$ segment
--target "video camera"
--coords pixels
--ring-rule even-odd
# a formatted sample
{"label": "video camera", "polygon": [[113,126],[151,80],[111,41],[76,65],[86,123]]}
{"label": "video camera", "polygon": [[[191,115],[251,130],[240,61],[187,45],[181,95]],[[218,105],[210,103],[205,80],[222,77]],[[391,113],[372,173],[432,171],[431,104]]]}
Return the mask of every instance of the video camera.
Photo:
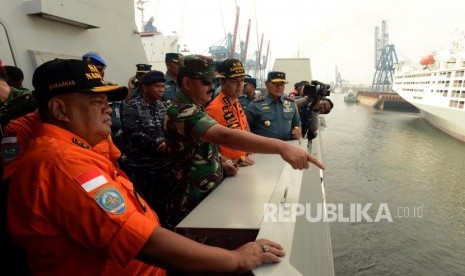
{"label": "video camera", "polygon": [[138,87],[139,85],[139,79],[137,78],[133,78],[135,79],[131,80],[131,82],[134,87]]}
{"label": "video camera", "polygon": [[314,80],[315,81],[307,82],[303,83],[300,89],[301,89],[303,95],[313,99],[323,99],[329,96],[330,96],[330,85]]}

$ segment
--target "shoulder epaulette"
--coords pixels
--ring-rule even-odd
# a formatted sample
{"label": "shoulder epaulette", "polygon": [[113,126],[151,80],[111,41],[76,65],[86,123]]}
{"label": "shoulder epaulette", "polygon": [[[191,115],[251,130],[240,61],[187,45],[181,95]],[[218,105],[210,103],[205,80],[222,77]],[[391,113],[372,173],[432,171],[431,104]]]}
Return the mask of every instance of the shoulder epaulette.
{"label": "shoulder epaulette", "polygon": [[261,96],[255,98],[254,97],[253,102],[260,102],[265,100],[265,97]]}
{"label": "shoulder epaulette", "polygon": [[288,101],[293,102],[296,100],[294,99],[292,99],[286,96],[286,97],[283,98]]}

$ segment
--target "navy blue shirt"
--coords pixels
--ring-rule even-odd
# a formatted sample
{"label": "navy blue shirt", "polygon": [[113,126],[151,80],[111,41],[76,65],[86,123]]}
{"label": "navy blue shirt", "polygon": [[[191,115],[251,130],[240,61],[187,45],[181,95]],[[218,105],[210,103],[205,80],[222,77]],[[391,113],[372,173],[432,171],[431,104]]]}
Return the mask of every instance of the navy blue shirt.
{"label": "navy blue shirt", "polygon": [[248,96],[244,94],[244,95],[239,96],[238,99],[243,109],[246,110],[248,106],[248,105],[254,100],[248,97]]}
{"label": "navy blue shirt", "polygon": [[285,141],[292,140],[292,129],[296,126],[300,126],[301,123],[298,111],[294,101],[282,96],[279,99],[275,100],[268,95],[262,100],[252,102],[247,106],[246,113],[251,132],[263,136],[280,139]]}
{"label": "navy blue shirt", "polygon": [[175,98],[179,90],[179,87],[178,87],[176,82],[171,77],[168,73],[169,72],[166,72],[165,77],[165,89],[163,93],[162,100],[169,103]]}

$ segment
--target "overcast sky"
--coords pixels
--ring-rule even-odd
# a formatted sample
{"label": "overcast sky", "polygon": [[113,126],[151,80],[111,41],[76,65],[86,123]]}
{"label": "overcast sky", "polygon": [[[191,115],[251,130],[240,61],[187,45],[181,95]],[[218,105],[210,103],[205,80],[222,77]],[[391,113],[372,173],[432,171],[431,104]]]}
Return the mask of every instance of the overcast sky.
{"label": "overcast sky", "polygon": [[[191,53],[195,53],[208,55],[208,47],[223,42],[227,33],[233,32],[236,13],[236,3],[240,8],[238,41],[245,40],[248,18],[252,20],[248,54],[248,58],[252,57],[263,32],[265,38],[264,52],[269,40],[271,53],[271,66],[275,58],[310,58],[313,78],[327,83],[335,81],[336,65],[343,79],[355,84],[362,83],[371,84],[374,74],[374,31],[376,26],[381,27],[382,20],[386,20],[390,44],[394,44],[400,60],[407,59],[417,62],[424,56],[445,45],[450,34],[457,31],[465,31],[465,1],[461,0],[150,0],[145,5],[145,20],[154,15],[154,24],[163,34],[170,34],[173,30],[178,34],[181,45],[186,44]],[[136,17],[140,22],[140,13]]]}

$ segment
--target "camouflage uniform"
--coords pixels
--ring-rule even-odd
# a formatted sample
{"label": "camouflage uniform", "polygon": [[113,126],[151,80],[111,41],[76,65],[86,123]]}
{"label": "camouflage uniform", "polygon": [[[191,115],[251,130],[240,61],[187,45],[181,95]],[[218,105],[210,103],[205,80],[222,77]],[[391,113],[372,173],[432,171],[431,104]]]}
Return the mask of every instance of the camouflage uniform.
{"label": "camouflage uniform", "polygon": [[167,120],[165,124],[165,129],[166,137],[170,144],[172,160],[171,169],[172,183],[171,183],[167,214],[171,225],[174,226],[178,223],[204,199],[223,179],[222,168],[217,145],[201,141],[200,138],[210,127],[217,123],[210,117],[199,107],[194,104],[181,92],[174,100],[167,113]]}
{"label": "camouflage uniform", "polygon": [[123,111],[123,131],[125,146],[127,157],[126,170],[129,177],[139,191],[147,202],[157,213],[160,219],[160,223],[164,221],[165,205],[165,201],[167,190],[168,166],[166,153],[157,151],[158,146],[164,142],[163,123],[167,109],[167,104],[159,99],[155,104],[149,104],[141,95],[129,101]]}
{"label": "camouflage uniform", "polygon": [[[214,189],[219,185],[223,178],[222,166],[217,145],[202,141],[199,137],[203,136],[208,129],[218,123],[207,115],[202,108],[192,102],[181,90],[168,109],[164,127],[166,140],[169,141],[171,165],[170,187],[167,208],[168,223],[170,227],[174,227],[186,216]],[[184,61],[182,57],[180,61],[180,66],[193,67],[196,74],[201,75],[200,71],[205,71],[211,69],[211,74],[213,74],[214,64],[212,60],[213,67],[206,61],[198,60],[198,56],[186,56]],[[185,60],[186,64],[182,64]],[[197,64],[200,68],[196,68]]]}
{"label": "camouflage uniform", "polygon": [[[9,122],[14,119],[28,113],[36,108],[37,103],[31,93],[24,90],[20,90],[10,87],[10,93],[5,102],[0,104],[0,138],[2,141],[1,157],[5,160],[11,160],[17,157],[19,153],[19,147],[15,141],[7,141],[9,137],[3,137],[4,129]],[[32,275],[27,266],[26,252],[17,244],[7,232],[7,203],[10,179],[3,179],[4,173],[4,166],[0,164],[0,193],[0,235],[1,249],[6,255],[5,264],[12,264],[8,266],[12,275]],[[6,78],[0,76],[0,81],[4,81],[6,86]],[[0,74],[2,68],[0,59]]]}
{"label": "camouflage uniform", "polygon": [[37,106],[37,102],[35,98],[29,90],[25,89],[17,89],[10,86],[11,90],[7,99],[4,103],[0,105],[0,125],[4,128],[10,121],[19,117],[27,114],[36,110]]}

